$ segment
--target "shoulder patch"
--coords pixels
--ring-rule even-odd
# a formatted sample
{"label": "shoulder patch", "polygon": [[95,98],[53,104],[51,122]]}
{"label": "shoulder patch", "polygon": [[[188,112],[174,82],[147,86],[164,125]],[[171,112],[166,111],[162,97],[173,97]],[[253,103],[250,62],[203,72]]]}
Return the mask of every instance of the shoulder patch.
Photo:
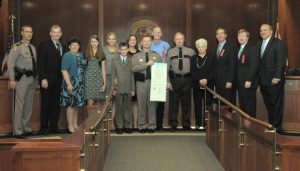
{"label": "shoulder patch", "polygon": [[18,42],[14,45],[19,46],[24,42],[20,41]]}

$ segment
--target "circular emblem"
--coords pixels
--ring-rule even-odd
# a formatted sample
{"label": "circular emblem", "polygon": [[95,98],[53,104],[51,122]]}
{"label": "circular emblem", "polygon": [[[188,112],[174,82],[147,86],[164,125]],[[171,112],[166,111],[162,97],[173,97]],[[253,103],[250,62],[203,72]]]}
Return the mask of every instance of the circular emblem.
{"label": "circular emblem", "polygon": [[130,34],[133,35],[137,36],[138,42],[140,42],[143,36],[146,35],[152,35],[152,32],[153,28],[158,26],[159,25],[154,22],[150,20],[141,20],[136,22],[131,26],[130,30]]}

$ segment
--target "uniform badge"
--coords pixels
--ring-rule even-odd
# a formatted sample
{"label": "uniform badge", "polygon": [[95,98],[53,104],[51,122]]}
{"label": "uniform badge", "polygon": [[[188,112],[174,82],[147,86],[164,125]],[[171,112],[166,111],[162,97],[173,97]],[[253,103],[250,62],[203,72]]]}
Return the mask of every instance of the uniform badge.
{"label": "uniform badge", "polygon": [[14,47],[13,50],[13,52],[16,52],[17,48],[18,47]]}
{"label": "uniform badge", "polygon": [[156,58],[155,56],[152,57],[154,61]]}
{"label": "uniform badge", "polygon": [[139,62],[143,62],[143,59],[140,59]]}

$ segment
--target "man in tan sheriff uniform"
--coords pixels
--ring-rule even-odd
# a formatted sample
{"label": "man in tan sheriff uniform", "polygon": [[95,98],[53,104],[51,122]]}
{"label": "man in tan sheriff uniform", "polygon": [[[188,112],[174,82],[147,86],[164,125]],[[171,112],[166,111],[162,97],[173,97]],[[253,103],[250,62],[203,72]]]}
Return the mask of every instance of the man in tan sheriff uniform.
{"label": "man in tan sheriff uniform", "polygon": [[32,132],[31,128],[29,124],[31,117],[32,113],[34,96],[35,90],[35,80],[37,75],[36,60],[37,56],[35,47],[30,44],[33,34],[32,26],[26,25],[22,27],[21,33],[22,37],[22,40],[14,45],[11,50],[9,54],[7,63],[8,65],[9,85],[12,90],[15,90],[15,103],[13,115],[13,133],[16,138],[24,138]]}
{"label": "man in tan sheriff uniform", "polygon": [[149,132],[150,133],[154,133],[156,128],[156,112],[157,102],[150,101],[150,96],[151,74],[151,66],[156,62],[162,62],[162,60],[158,53],[154,52],[150,50],[151,46],[152,39],[150,35],[143,37],[141,43],[142,47],[142,51],[134,55],[132,59],[132,71],[136,73],[136,86],[138,105],[139,109],[138,124],[138,128],[141,133]]}

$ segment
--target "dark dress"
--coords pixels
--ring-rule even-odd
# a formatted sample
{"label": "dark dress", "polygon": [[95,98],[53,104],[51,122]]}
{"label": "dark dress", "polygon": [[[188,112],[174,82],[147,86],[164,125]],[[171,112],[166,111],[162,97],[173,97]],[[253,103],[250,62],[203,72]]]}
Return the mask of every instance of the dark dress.
{"label": "dark dress", "polygon": [[[214,72],[213,70],[214,62],[214,58],[208,54],[206,54],[203,58],[201,57],[197,54],[195,54],[191,59],[191,70],[190,70],[192,77],[193,98],[194,99],[195,113],[196,125],[199,126],[204,126],[202,120],[202,101],[204,98],[204,89],[201,89],[199,82],[202,79],[207,79],[207,84],[209,87],[213,87]],[[212,100],[212,96],[211,93],[207,93],[207,104],[211,104]]]}
{"label": "dark dress", "polygon": [[[138,50],[134,53],[133,53],[129,51],[128,54],[131,58],[134,54],[135,54],[139,52],[141,52],[137,49]],[[135,94],[132,98],[132,102],[137,101],[136,91]],[[136,84],[136,77],[134,77],[135,82]]]}
{"label": "dark dress", "polygon": [[72,93],[67,92],[67,86],[64,79],[63,80],[62,84],[62,88],[60,100],[60,105],[65,107],[72,106],[76,106],[81,107],[85,105],[84,84],[84,76],[85,70],[87,66],[87,61],[83,56],[81,52],[78,57],[70,52],[68,52],[63,56],[62,63],[62,70],[67,70],[70,76],[70,81],[74,88],[73,89]]}
{"label": "dark dress", "polygon": [[95,58],[91,58],[88,62],[88,64],[85,75],[85,99],[98,100],[105,100],[106,93],[105,92],[101,92],[100,90],[104,83],[102,76],[102,74],[101,61]]}

